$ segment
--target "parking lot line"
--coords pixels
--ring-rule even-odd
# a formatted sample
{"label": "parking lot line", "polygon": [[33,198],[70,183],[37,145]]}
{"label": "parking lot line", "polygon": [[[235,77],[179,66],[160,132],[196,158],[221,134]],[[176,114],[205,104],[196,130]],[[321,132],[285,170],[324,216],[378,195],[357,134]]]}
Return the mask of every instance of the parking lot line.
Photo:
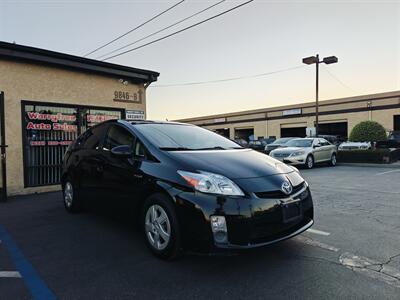
{"label": "parking lot line", "polygon": [[307,232],[311,233],[325,236],[329,236],[331,234],[328,232],[322,231],[310,228],[310,229],[307,230]]}
{"label": "parking lot line", "polygon": [[17,271],[0,271],[0,278],[21,278],[21,274]]}
{"label": "parking lot line", "polygon": [[400,172],[400,169],[396,169],[396,170],[387,171],[375,174],[375,175],[379,175],[378,176],[387,174],[391,173]]}
{"label": "parking lot line", "polygon": [[24,256],[21,251],[6,230],[1,224],[0,227],[0,237],[3,243],[8,250],[13,261],[22,278],[30,292],[34,300],[55,300],[56,298],[52,291],[46,285],[34,268]]}

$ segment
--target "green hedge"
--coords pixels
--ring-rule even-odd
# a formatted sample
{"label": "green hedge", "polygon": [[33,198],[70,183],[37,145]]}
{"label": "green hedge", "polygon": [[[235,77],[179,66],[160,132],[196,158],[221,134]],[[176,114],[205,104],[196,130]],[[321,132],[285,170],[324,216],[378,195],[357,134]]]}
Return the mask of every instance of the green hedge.
{"label": "green hedge", "polygon": [[374,121],[363,121],[356,125],[352,130],[349,137],[349,140],[355,142],[369,142],[386,141],[387,139],[386,131],[382,125]]}
{"label": "green hedge", "polygon": [[397,161],[400,159],[400,149],[376,149],[374,150],[346,150],[338,151],[338,162],[357,163],[389,163]]}

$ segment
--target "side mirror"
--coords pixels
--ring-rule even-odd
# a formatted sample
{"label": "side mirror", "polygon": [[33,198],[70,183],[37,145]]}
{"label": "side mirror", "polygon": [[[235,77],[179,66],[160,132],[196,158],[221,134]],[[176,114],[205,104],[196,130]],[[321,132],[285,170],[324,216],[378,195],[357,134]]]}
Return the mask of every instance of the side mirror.
{"label": "side mirror", "polygon": [[111,149],[111,153],[116,156],[121,157],[126,157],[124,158],[132,157],[133,155],[133,150],[131,146],[129,145],[119,145],[121,146],[117,146]]}
{"label": "side mirror", "polygon": [[316,144],[312,147],[315,148],[321,147],[321,145],[320,144]]}

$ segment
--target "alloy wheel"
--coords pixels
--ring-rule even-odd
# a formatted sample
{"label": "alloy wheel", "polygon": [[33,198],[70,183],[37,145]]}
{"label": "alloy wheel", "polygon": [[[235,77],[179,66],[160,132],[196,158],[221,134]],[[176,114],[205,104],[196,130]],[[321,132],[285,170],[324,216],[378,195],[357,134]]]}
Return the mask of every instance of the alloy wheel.
{"label": "alloy wheel", "polygon": [[336,155],[332,155],[331,160],[331,165],[334,166],[336,165],[337,161]]}
{"label": "alloy wheel", "polygon": [[149,207],[146,213],[145,220],[145,228],[146,236],[151,245],[157,250],[164,250],[168,246],[171,236],[171,228],[170,221],[166,212],[160,205],[155,204]]}
{"label": "alloy wheel", "polygon": [[71,183],[70,182],[66,182],[64,189],[64,200],[65,204],[69,209],[72,205],[73,201],[73,187]]}
{"label": "alloy wheel", "polygon": [[313,168],[314,161],[313,160],[312,156],[308,156],[307,159],[307,166],[309,169]]}

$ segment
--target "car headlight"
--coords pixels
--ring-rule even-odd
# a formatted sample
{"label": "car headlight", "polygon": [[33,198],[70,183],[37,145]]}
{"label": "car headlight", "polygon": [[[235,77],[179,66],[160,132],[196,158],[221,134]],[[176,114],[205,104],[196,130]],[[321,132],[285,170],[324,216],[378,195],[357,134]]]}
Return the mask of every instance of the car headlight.
{"label": "car headlight", "polygon": [[188,183],[198,191],[205,193],[219,194],[223,195],[236,196],[244,196],[244,194],[240,188],[233,182],[229,179],[224,176],[217,174],[201,171],[198,173],[194,173],[185,171],[177,170],[178,174],[184,178]]}
{"label": "car headlight", "polygon": [[295,151],[297,152],[293,152],[290,156],[300,156],[305,154],[305,151]]}
{"label": "car headlight", "polygon": [[300,174],[300,173],[299,169],[291,165],[287,165],[296,172]]}

